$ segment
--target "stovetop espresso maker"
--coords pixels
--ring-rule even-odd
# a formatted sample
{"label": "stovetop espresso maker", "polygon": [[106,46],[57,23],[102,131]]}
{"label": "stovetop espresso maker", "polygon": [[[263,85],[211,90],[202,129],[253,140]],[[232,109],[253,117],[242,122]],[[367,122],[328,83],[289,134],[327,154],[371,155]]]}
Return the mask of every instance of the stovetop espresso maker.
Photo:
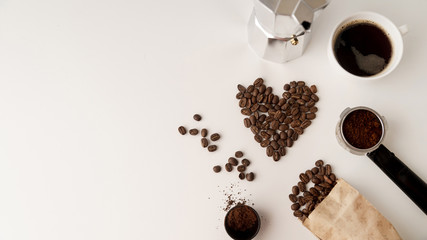
{"label": "stovetop espresso maker", "polygon": [[315,20],[323,9],[328,5],[329,0],[254,0],[254,8],[248,24],[248,38],[249,44],[259,57],[273,62],[282,63],[292,60],[302,55],[310,40],[311,36],[312,25]]}

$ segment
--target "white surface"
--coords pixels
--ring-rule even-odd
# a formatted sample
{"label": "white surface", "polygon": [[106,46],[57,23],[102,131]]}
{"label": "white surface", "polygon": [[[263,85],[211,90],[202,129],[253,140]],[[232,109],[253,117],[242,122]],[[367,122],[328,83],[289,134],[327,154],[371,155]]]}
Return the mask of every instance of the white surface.
{"label": "white surface", "polygon": [[[313,25],[313,39],[303,57],[283,65],[266,62],[256,57],[246,42],[246,24],[254,3],[248,0],[174,1],[99,1],[89,0],[63,1],[44,0],[40,1],[1,1],[0,6],[0,187],[0,239],[74,239],[227,239],[222,223],[224,214],[224,194],[233,182],[254,205],[263,217],[263,225],[257,239],[317,239],[292,216],[288,195],[300,172],[312,166],[319,157],[332,165],[337,175],[344,178],[364,195],[396,228],[404,239],[427,239],[427,216],[366,157],[352,155],[341,148],[335,140],[334,129],[340,113],[347,106],[367,105],[387,117],[389,129],[385,144],[423,179],[427,181],[427,163],[424,155],[427,138],[426,118],[427,56],[425,17],[427,2],[422,0],[333,1]],[[257,77],[262,77],[280,94],[284,83],[294,80],[302,80],[319,87],[318,117],[282,160],[275,162],[265,156],[264,151],[253,139],[251,132],[243,126],[243,119],[235,97],[237,83],[248,85]],[[373,82],[345,81],[332,71],[327,60],[326,45],[333,26],[346,16],[361,10],[376,11],[390,18],[397,25],[408,24],[410,29],[404,38],[405,49],[401,64],[387,78]],[[237,150],[243,150],[252,162],[250,169],[257,174],[256,182],[239,182],[236,172],[213,174],[212,166],[223,163]],[[200,147],[199,137],[178,135],[177,127],[182,124],[188,127],[204,127],[222,134],[217,153],[209,153]],[[194,113],[201,113],[204,119],[199,123],[191,119]]]}

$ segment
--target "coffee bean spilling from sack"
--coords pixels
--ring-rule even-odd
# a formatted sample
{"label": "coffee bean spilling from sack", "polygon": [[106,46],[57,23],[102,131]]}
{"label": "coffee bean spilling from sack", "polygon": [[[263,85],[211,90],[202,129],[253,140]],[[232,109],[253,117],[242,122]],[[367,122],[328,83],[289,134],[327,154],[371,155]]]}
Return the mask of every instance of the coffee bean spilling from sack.
{"label": "coffee bean spilling from sack", "polygon": [[316,94],[318,89],[314,84],[310,87],[306,85],[304,81],[293,81],[283,87],[284,91],[281,98],[273,93],[272,87],[267,87],[262,78],[257,78],[251,86],[250,84],[247,88],[239,84],[237,87],[239,91],[236,96],[239,101],[239,105],[241,108],[241,113],[246,116],[243,122],[245,127],[249,128],[254,135],[254,139],[264,148],[266,148],[266,155],[273,158],[274,161],[278,161],[282,157],[286,155],[286,148],[292,147],[294,142],[303,134],[306,128],[310,126],[318,110],[315,104],[320,100]]}
{"label": "coffee bean spilling from sack", "polygon": [[[315,167],[311,169],[307,170],[299,175],[300,181],[298,184],[292,187],[292,192],[289,196],[289,198],[292,203],[291,208],[295,217],[297,217],[302,221],[305,219],[330,192],[336,183],[336,177],[334,173],[332,173],[332,167],[328,164],[324,165],[323,160],[319,160],[315,162]],[[307,186],[312,184],[312,187]]]}

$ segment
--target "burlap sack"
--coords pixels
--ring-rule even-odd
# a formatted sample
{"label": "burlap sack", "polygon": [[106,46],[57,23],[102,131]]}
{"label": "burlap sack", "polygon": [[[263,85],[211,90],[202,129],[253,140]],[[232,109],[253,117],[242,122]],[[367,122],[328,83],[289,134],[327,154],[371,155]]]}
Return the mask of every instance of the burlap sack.
{"label": "burlap sack", "polygon": [[391,223],[383,216],[355,189],[342,179],[338,179],[337,183],[329,194],[303,222],[303,225],[309,229],[314,234],[322,240],[354,240],[358,239],[365,240],[393,240],[401,238]]}

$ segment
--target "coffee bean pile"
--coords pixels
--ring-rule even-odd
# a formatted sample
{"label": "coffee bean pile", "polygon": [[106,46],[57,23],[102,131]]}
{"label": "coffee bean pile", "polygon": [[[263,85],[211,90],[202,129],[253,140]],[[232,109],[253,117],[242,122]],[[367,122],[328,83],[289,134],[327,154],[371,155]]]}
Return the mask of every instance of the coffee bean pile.
{"label": "coffee bean pile", "polygon": [[[208,152],[213,152],[217,150],[218,146],[214,144],[210,144],[210,142],[215,142],[219,140],[221,136],[217,133],[215,133],[211,134],[208,138],[208,129],[204,128],[200,130],[196,128],[191,128],[193,129],[188,130],[189,135],[197,136],[200,131],[201,137],[201,145],[203,148],[207,148]],[[178,126],[178,130],[181,135],[186,135],[187,133],[187,129],[183,126]],[[194,114],[193,119],[196,121],[201,121],[202,119],[201,115],[199,114]]]}
{"label": "coffee bean pile", "polygon": [[307,86],[304,81],[293,81],[283,87],[284,91],[281,98],[273,93],[272,87],[267,87],[262,78],[257,78],[251,86],[250,84],[247,88],[240,84],[237,86],[238,90],[236,97],[239,101],[239,105],[241,109],[241,113],[246,116],[243,122],[245,127],[250,128],[254,135],[254,139],[264,148],[266,148],[266,153],[268,157],[272,157],[274,161],[278,161],[282,157],[286,155],[286,148],[291,148],[296,140],[297,142],[298,137],[303,134],[305,129],[311,125],[312,120],[316,118],[316,113],[318,109],[315,105],[319,100],[317,94],[317,88],[315,85]]}
{"label": "coffee bean pile", "polygon": [[[242,158],[244,155],[242,151],[236,151],[234,156],[228,158],[228,160],[224,167],[227,172],[232,172],[236,166],[238,173],[239,171],[239,175],[238,175],[241,180],[245,179],[249,181],[253,181],[255,177],[254,173],[253,172],[245,173],[247,169],[247,168],[250,164],[249,160],[245,158],[241,160],[240,165],[238,158]],[[213,171],[217,173],[221,171],[221,166],[218,165],[213,167]]]}
{"label": "coffee bean pile", "polygon": [[[319,160],[315,162],[315,167],[311,169],[307,170],[299,175],[301,181],[296,185],[292,187],[292,192],[289,196],[289,198],[292,203],[291,208],[295,217],[297,217],[303,222],[309,215],[317,206],[330,192],[335,185],[337,180],[335,175],[332,171],[331,165],[327,164],[325,166],[323,160]],[[307,186],[310,184],[312,187]]]}

